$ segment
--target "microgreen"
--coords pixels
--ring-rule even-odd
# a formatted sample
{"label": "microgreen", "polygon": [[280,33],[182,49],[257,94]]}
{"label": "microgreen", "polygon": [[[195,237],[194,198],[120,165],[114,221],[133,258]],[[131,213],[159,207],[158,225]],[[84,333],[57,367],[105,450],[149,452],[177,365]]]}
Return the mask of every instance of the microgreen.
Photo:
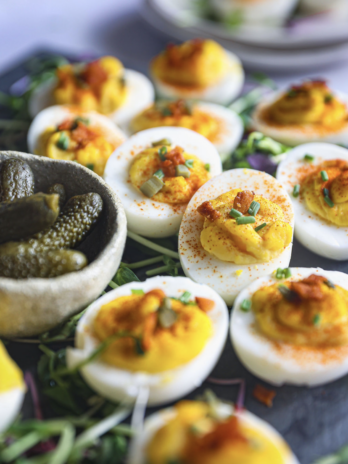
{"label": "microgreen", "polygon": [[249,312],[251,308],[251,300],[245,299],[244,299],[241,304],[240,307],[243,312]]}

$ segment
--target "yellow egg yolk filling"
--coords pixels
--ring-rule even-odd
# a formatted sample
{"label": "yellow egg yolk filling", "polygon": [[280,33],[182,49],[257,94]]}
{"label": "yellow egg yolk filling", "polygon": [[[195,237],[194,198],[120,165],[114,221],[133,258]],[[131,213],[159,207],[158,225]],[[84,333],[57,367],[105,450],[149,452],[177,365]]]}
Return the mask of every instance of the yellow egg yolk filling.
{"label": "yellow egg yolk filling", "polygon": [[288,462],[290,451],[285,443],[275,444],[263,433],[248,425],[241,419],[234,415],[220,420],[216,418],[207,403],[195,401],[182,401],[175,405],[175,416],[157,431],[148,445],[146,451],[147,462],[154,464],[165,464],[177,462],[184,464],[282,464]]}
{"label": "yellow egg yolk filling", "polygon": [[[171,204],[184,204],[188,203],[196,191],[205,183],[209,180],[210,176],[209,172],[210,166],[205,165],[198,157],[189,154],[183,151],[181,147],[161,146],[147,148],[136,156],[130,168],[130,179],[133,186],[139,189],[157,172],[161,170],[164,176],[162,180],[164,184],[162,188],[155,194],[151,198],[156,201]],[[189,161],[193,161],[188,165],[189,177],[184,177],[180,175],[176,175],[176,166],[184,164]],[[160,151],[164,148],[165,153],[161,160]]]}
{"label": "yellow egg yolk filling", "polygon": [[185,42],[179,45],[169,45],[166,50],[156,57],[151,64],[151,69],[155,77],[171,85],[193,88],[203,88],[216,83],[225,76],[231,66],[227,55],[224,49],[217,43],[211,40],[203,40],[197,39]]}
{"label": "yellow egg yolk filling", "polygon": [[258,328],[268,338],[294,345],[311,346],[342,346],[348,344],[348,291],[336,285],[331,284],[326,278],[316,275],[311,276],[298,282],[287,282],[263,287],[254,293],[252,297],[252,308],[255,314]]}
{"label": "yellow egg yolk filling", "polygon": [[131,126],[133,132],[138,132],[147,129],[157,127],[168,126],[183,127],[194,131],[202,135],[212,142],[216,141],[220,133],[223,129],[223,122],[220,120],[198,109],[194,106],[191,108],[184,100],[177,100],[177,101],[165,104],[155,104],[141,113],[132,120]]}
{"label": "yellow egg yolk filling", "polygon": [[24,388],[23,375],[21,371],[15,363],[9,356],[2,342],[0,340],[0,394],[11,390],[17,388]]}
{"label": "yellow egg yolk filling", "polygon": [[[315,167],[313,171],[302,180],[300,191],[303,198],[308,209],[329,222],[335,225],[342,227],[348,226],[348,163],[342,160],[331,160],[326,161]],[[323,172],[327,175],[327,181],[325,175]]]}
{"label": "yellow egg yolk filling", "polygon": [[327,86],[324,81],[308,81],[299,86],[294,86],[271,105],[266,110],[265,116],[268,122],[285,126],[290,125],[313,125],[324,128],[331,131],[340,130],[348,121],[348,113],[345,104],[335,97]]}
{"label": "yellow egg yolk filling", "polygon": [[[174,369],[187,363],[197,356],[202,350],[212,335],[212,323],[200,301],[184,304],[179,300],[167,298],[161,290],[155,289],[143,295],[135,295],[123,296],[103,306],[99,311],[94,321],[94,331],[99,340],[103,341],[112,335],[122,333],[130,334],[130,336],[123,336],[111,344],[103,354],[104,361],[119,368],[134,371],[141,371],[149,373],[157,373]],[[163,323],[164,305],[170,306],[170,317],[174,316],[170,324]],[[143,352],[139,354],[136,344],[136,340],[140,341]],[[202,299],[206,302],[211,300]]]}
{"label": "yellow egg yolk filling", "polygon": [[[279,205],[259,195],[254,195],[252,200],[260,204],[260,208],[255,217],[255,223],[238,225],[236,218],[229,216],[238,194],[245,192],[240,189],[234,189],[209,202],[208,208],[212,208],[217,214],[210,215],[198,208],[198,210],[205,218],[200,238],[202,247],[209,253],[221,260],[238,264],[249,264],[267,262],[281,254],[292,241],[292,227],[284,219],[284,213]],[[251,216],[246,212],[243,216]],[[254,230],[263,225],[262,229]]]}
{"label": "yellow egg yolk filling", "polygon": [[75,161],[89,168],[101,176],[103,173],[108,159],[111,155],[116,147],[105,138],[99,128],[95,127],[89,127],[88,122],[84,118],[68,119],[56,127],[48,127],[41,136],[38,147],[36,151],[39,155],[48,157],[53,159]]}
{"label": "yellow egg yolk filling", "polygon": [[124,69],[122,63],[114,57],[107,56],[84,65],[81,69],[75,65],[66,65],[57,69],[57,76],[58,82],[54,92],[54,97],[56,104],[62,104],[75,105],[86,111],[94,110],[103,114],[109,114],[113,112],[123,104],[127,96],[127,88],[124,79]]}

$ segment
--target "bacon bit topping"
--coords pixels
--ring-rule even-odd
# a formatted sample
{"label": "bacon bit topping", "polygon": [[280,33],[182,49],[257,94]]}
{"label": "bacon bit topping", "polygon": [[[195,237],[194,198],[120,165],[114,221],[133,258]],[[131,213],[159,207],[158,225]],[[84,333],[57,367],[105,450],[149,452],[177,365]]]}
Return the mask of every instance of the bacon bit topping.
{"label": "bacon bit topping", "polygon": [[80,76],[90,87],[95,94],[99,96],[101,85],[109,78],[107,73],[100,63],[101,62],[97,60],[87,64],[85,68],[80,75]]}
{"label": "bacon bit topping", "polygon": [[217,220],[220,216],[221,218],[221,213],[215,210],[212,205],[210,201],[205,201],[197,208],[197,212],[204,217],[211,221]]}
{"label": "bacon bit topping", "polygon": [[238,193],[234,200],[233,207],[233,208],[237,210],[243,214],[247,213],[253,200],[254,200],[255,193],[252,191],[245,190],[243,191]]}
{"label": "bacon bit topping", "polygon": [[73,125],[73,120],[65,119],[62,123],[57,126],[58,131],[66,131],[71,130],[71,129]]}
{"label": "bacon bit topping", "polygon": [[301,299],[306,300],[313,300],[318,301],[323,300],[324,296],[321,285],[328,281],[325,277],[313,274],[299,282],[291,282],[290,289],[296,293]]}
{"label": "bacon bit topping", "polygon": [[84,146],[89,142],[97,137],[97,134],[82,123],[79,121],[77,126],[71,133],[71,139],[75,141],[78,145],[83,146]]}
{"label": "bacon bit topping", "polygon": [[154,334],[157,324],[157,317],[158,317],[156,312],[154,312],[147,315],[144,322],[143,335],[142,343],[142,347],[144,351],[148,351],[151,347],[152,343],[152,338]]}
{"label": "bacon bit topping", "polygon": [[182,164],[185,164],[185,159],[183,155],[184,150],[180,147],[177,146],[170,151],[170,152],[165,155],[166,156],[166,160],[161,162],[160,166],[166,178],[167,177],[175,177],[176,173],[175,168],[175,166]]}
{"label": "bacon bit topping", "polygon": [[253,391],[253,396],[260,402],[268,407],[272,407],[273,405],[273,400],[276,395],[276,393],[274,390],[270,390],[263,386],[259,384],[257,384]]}
{"label": "bacon bit topping", "polygon": [[214,308],[215,304],[215,303],[213,300],[201,297],[196,297],[195,299],[196,303],[200,309],[204,312],[208,312]]}
{"label": "bacon bit topping", "polygon": [[[203,46],[203,39],[194,39],[187,43],[185,47],[181,45],[176,45],[171,43],[167,45],[166,49],[166,53],[168,60],[174,67],[179,67],[182,61],[192,59],[193,56],[201,53]],[[186,46],[190,43],[191,47]]]}

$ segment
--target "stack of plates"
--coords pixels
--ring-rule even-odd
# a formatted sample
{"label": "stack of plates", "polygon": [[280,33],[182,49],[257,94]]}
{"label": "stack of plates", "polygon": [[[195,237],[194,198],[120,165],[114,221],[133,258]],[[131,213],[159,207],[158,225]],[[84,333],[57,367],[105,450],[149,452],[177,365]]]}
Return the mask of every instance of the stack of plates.
{"label": "stack of plates", "polygon": [[318,15],[297,22],[292,26],[275,28],[258,26],[244,26],[230,30],[217,22],[205,19],[198,15],[194,0],[145,0],[143,14],[146,20],[154,27],[169,36],[181,41],[199,37],[205,38],[209,37],[217,41],[240,57],[246,67],[266,71],[306,71],[340,62],[348,59],[348,23],[346,18],[331,18],[327,15]]}

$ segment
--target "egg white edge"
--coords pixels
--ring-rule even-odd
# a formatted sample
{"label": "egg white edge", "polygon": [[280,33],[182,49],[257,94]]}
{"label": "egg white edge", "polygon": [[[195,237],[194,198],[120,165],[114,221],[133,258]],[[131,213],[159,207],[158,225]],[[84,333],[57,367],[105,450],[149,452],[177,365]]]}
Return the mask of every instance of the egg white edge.
{"label": "egg white edge", "polygon": [[0,407],[1,411],[0,420],[0,433],[6,430],[10,424],[14,421],[20,410],[22,405],[25,393],[25,389],[24,386],[19,386],[7,391],[0,393]]}
{"label": "egg white edge", "polygon": [[338,159],[343,159],[348,162],[348,150],[344,148],[331,144],[325,143],[310,143],[301,145],[288,152],[287,157],[280,164],[277,170],[276,177],[290,195],[293,204],[295,215],[295,237],[301,244],[313,252],[321,256],[339,261],[348,259],[348,227],[339,227],[327,222],[319,216],[307,209],[304,201],[300,196],[296,198],[292,196],[293,186],[298,183],[298,179],[295,175],[295,169],[309,164],[303,160],[305,154],[309,154],[315,157],[311,165],[319,164],[326,160]]}
{"label": "egg white edge", "polygon": [[[252,115],[252,124],[254,129],[284,144],[291,146],[295,146],[312,142],[324,142],[340,144],[348,144],[348,121],[344,128],[331,134],[326,134],[321,136],[314,133],[303,133],[299,130],[295,128],[291,128],[271,127],[260,118],[260,112],[266,107],[273,103],[282,95],[287,91],[283,90],[281,91],[277,91],[265,96],[255,109]],[[333,95],[340,99],[346,105],[348,113],[348,94],[336,91],[332,91]]]}
{"label": "egg white edge", "polygon": [[191,292],[192,297],[199,296],[209,298],[215,301],[215,307],[207,313],[213,325],[213,334],[199,355],[183,366],[159,374],[148,374],[144,372],[133,372],[118,368],[99,360],[92,362],[81,369],[81,373],[88,384],[100,394],[113,401],[120,401],[125,400],[133,403],[136,398],[140,387],[148,387],[150,391],[149,400],[149,405],[157,405],[176,400],[184,396],[201,384],[209,374],[217,362],[224,347],[228,331],[228,310],[223,300],[209,287],[195,283],[184,277],[159,276],[148,279],[144,282],[132,282],[122,286],[108,293],[94,302],[80,320],[76,331],[75,344],[76,348],[67,348],[67,363],[69,367],[73,367],[80,361],[86,358],[99,344],[97,340],[83,330],[90,325],[96,316],[101,306],[112,301],[118,297],[131,294],[131,289],[141,289],[146,292],[155,288],[162,288],[168,296],[179,297],[186,290]]}
{"label": "egg white edge", "polygon": [[[276,258],[267,263],[250,264],[246,265],[224,262],[204,251],[200,243],[200,232],[203,226],[203,218],[194,210],[204,201],[213,199],[235,188],[254,189],[253,184],[250,183],[250,173],[259,173],[262,185],[265,181],[271,181],[286,200],[291,218],[290,225],[294,227],[293,209],[289,195],[273,177],[265,173],[248,169],[234,169],[223,173],[219,176],[210,180],[200,188],[192,198],[184,215],[179,234],[179,251],[181,264],[186,276],[197,282],[198,281],[210,286],[223,298],[228,305],[232,305],[234,300],[243,287],[249,284],[255,279],[269,274],[279,267],[288,267],[291,257],[292,243]],[[266,192],[262,187],[254,190],[256,194],[263,194],[266,198],[270,197]],[[197,257],[197,246],[204,257]],[[192,230],[191,218],[193,220],[196,230]],[[240,276],[235,275],[238,270],[244,271]],[[185,227],[190,228],[190,232],[184,231]],[[201,263],[205,261],[204,270]],[[192,259],[186,258],[189,253]],[[215,284],[214,280],[220,281]],[[214,184],[215,188],[211,189]]]}
{"label": "egg white edge", "polygon": [[127,138],[123,131],[119,128],[107,117],[93,111],[70,111],[68,106],[62,105],[54,105],[42,110],[34,119],[31,124],[28,132],[27,141],[29,152],[35,154],[40,137],[48,127],[55,126],[59,124],[68,118],[74,119],[74,117],[82,116],[88,118],[92,127],[97,126],[101,128],[106,132],[103,135],[107,138],[109,142],[114,142],[120,144],[124,142]]}
{"label": "egg white edge", "polygon": [[[277,280],[274,275],[267,276],[257,280],[241,291],[236,300],[231,314],[230,327],[230,335],[233,347],[242,364],[254,375],[269,383],[279,386],[286,384],[313,387],[331,382],[347,374],[348,370],[348,357],[341,363],[334,362],[323,365],[317,362],[310,362],[301,365],[292,357],[285,358],[274,349],[274,343],[250,326],[255,323],[255,317],[252,309],[246,313],[240,309],[243,300],[250,299],[255,292],[265,285],[279,284],[293,280],[299,280],[313,274],[317,274],[326,277],[332,282],[348,290],[348,275],[337,271],[326,271],[320,268],[291,268],[292,277],[285,280]],[[301,380],[296,380],[296,376],[301,376]],[[280,343],[279,345],[288,346]]]}
{"label": "egg white edge", "polygon": [[244,83],[245,76],[242,64],[239,58],[234,54],[224,49],[233,68],[218,82],[214,84],[198,90],[189,90],[181,91],[180,88],[163,82],[151,73],[151,77],[154,83],[156,91],[160,97],[167,98],[177,98],[194,99],[207,101],[222,105],[226,105],[232,102],[240,93]]}
{"label": "egg white edge", "polygon": [[189,154],[195,155],[204,163],[209,163],[211,178],[222,173],[222,164],[218,153],[214,146],[203,136],[186,128],[176,127],[158,127],[139,132],[131,137],[112,154],[106,165],[104,173],[104,179],[118,195],[126,211],[128,228],[132,232],[151,238],[167,237],[173,235],[179,230],[180,224],[186,205],[173,205],[152,200],[144,195],[133,186],[129,179],[129,173],[132,162],[136,155],[146,148],[150,147],[152,142],[165,138],[169,138],[173,144],[180,146]]}
{"label": "egg white edge", "polygon": [[[167,408],[150,415],[145,421],[144,428],[141,434],[135,436],[132,440],[130,444],[127,464],[146,464],[145,457],[146,448],[158,430],[175,417],[176,413],[174,408]],[[283,446],[286,442],[276,429],[266,422],[247,410],[244,410],[239,412],[235,411],[235,413],[244,423],[261,432],[277,446]],[[223,416],[229,417],[234,411],[233,406],[222,402],[219,407]],[[286,460],[286,464],[299,464],[299,462],[289,447],[289,454]]]}
{"label": "egg white edge", "polygon": [[[150,80],[143,73],[128,69],[124,69],[124,77],[129,88],[129,92],[123,104],[114,112],[105,116],[109,118],[119,125],[124,124],[138,113],[153,103],[155,93],[154,88]],[[57,79],[53,78],[36,88],[29,101],[29,113],[32,118],[48,107],[56,105],[53,96],[53,91],[57,83]]]}

